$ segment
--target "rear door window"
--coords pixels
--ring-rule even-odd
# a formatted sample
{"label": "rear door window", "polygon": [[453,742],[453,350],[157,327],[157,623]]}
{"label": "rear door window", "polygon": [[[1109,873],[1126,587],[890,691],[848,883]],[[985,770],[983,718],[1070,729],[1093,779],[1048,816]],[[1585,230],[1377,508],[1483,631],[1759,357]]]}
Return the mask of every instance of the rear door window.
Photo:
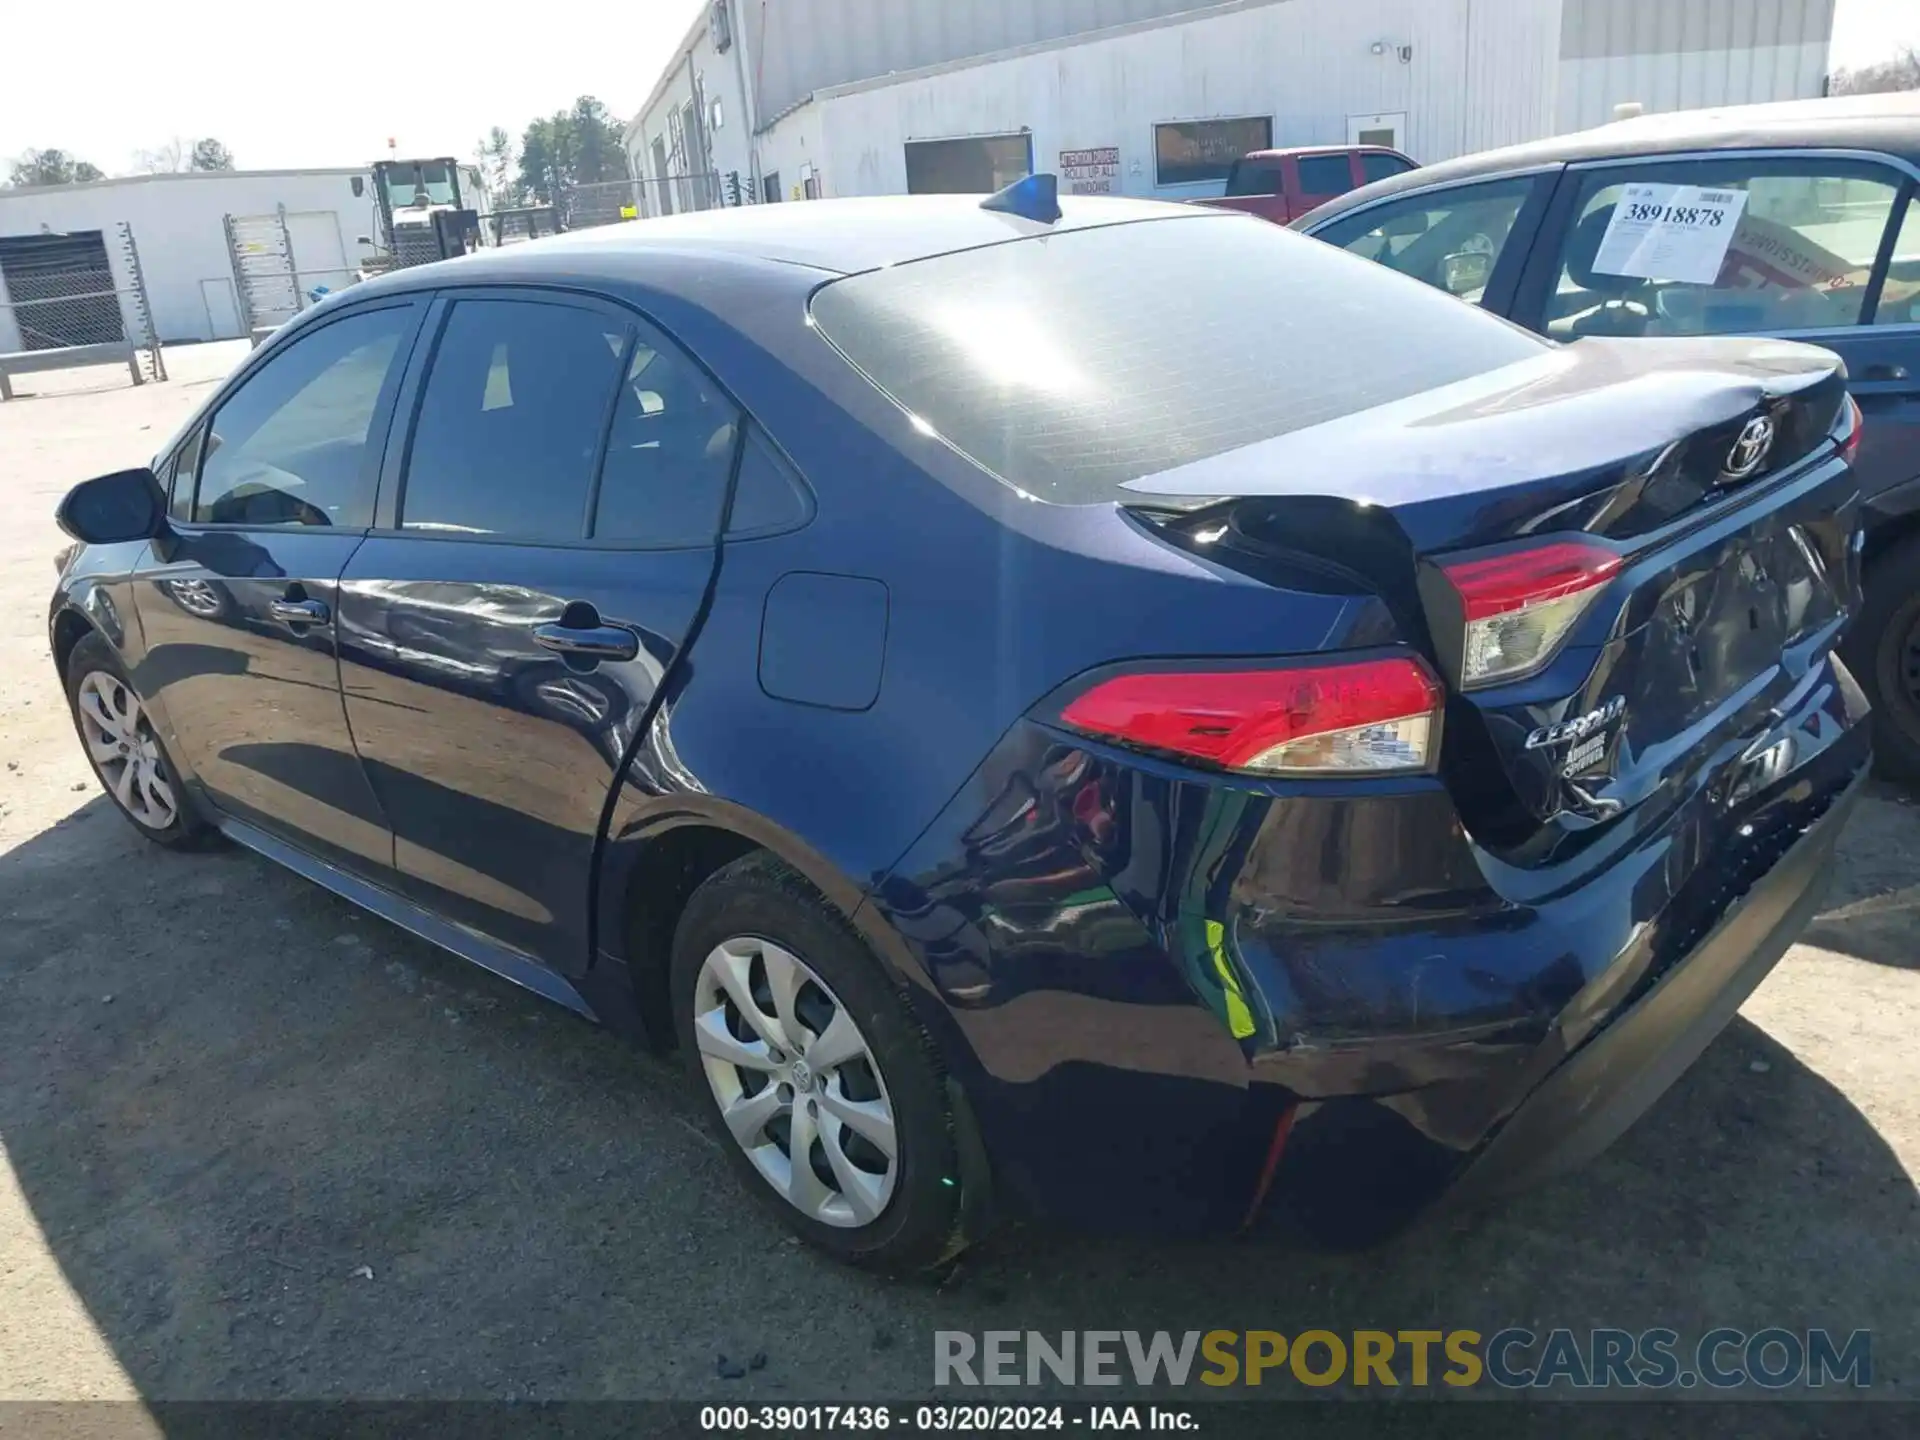
{"label": "rear door window", "polygon": [[[1873,270],[1900,189],[1894,174],[1869,163],[1832,159],[1729,156],[1708,161],[1609,165],[1582,174],[1571,221],[1561,241],[1542,328],[1557,339],[1585,336],[1681,336],[1827,329],[1860,324]],[[1632,226],[1660,222],[1666,214],[1665,233],[1640,235]],[[1719,224],[1687,223],[1695,215],[1721,217]]]}
{"label": "rear door window", "polygon": [[461,299],[446,319],[423,390],[400,502],[400,525],[408,529],[472,535],[500,535],[532,541],[577,541],[584,536],[588,498],[628,337],[627,325],[597,310],[543,301],[511,299]]}
{"label": "rear door window", "polygon": [[1920,196],[1908,200],[1900,228],[1894,239],[1887,271],[1872,322],[1879,325],[1920,323]]}
{"label": "rear door window", "polygon": [[727,533],[734,540],[785,532],[805,524],[812,516],[811,492],[792,465],[761,430],[749,424],[742,449]]}
{"label": "rear door window", "polygon": [[1350,157],[1345,153],[1332,155],[1302,156],[1297,161],[1300,191],[1303,195],[1326,196],[1341,194],[1354,188]]}
{"label": "rear door window", "polygon": [[1546,347],[1540,339],[1386,270],[1253,217],[1223,211],[1075,230],[937,256],[840,279],[816,292],[811,311],[822,334],[910,414],[913,428],[949,443],[1018,491],[1061,504],[1124,498],[1121,486],[1182,465],[1535,357]]}
{"label": "rear door window", "polygon": [[1368,152],[1361,155],[1363,183],[1369,183],[1406,172],[1414,167],[1410,162],[1398,156],[1377,152]]}
{"label": "rear door window", "polygon": [[592,538],[647,548],[687,546],[711,542],[717,531],[736,446],[739,411],[704,372],[651,326],[641,326],[619,395],[597,496]]}
{"label": "rear door window", "polygon": [[1537,182],[1533,177],[1510,178],[1419,193],[1359,209],[1311,232],[1317,238],[1474,303],[1480,303],[1494,266],[1504,253],[1520,211]]}

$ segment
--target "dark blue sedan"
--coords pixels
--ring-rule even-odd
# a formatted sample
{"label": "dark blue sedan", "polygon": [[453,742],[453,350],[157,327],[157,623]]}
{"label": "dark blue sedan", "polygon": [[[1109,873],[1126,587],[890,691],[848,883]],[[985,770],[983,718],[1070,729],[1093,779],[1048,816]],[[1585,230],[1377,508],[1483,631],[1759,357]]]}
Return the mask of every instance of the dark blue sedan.
{"label": "dark blue sedan", "polygon": [[1004,1212],[1161,1227],[1241,1227],[1270,1216],[1328,1244],[1374,1239],[1443,1196],[1485,1197],[1597,1153],[1701,1051],[1785,950],[1816,903],[1869,752],[1861,694],[1834,651],[1858,596],[1856,414],[1832,354],[1796,343],[1726,340],[1552,343],[1388,270],[1253,218],[1195,207],[1049,198],[1039,185],[990,207],[964,196],[766,206],[608,228],[392,275],[326,300],[259,349],[152,462],[75,488],[50,634],[81,738],[105,788],[144,835],[180,849],[225,836],[540,994],[680,1052],[745,1183],[802,1235],[842,1258],[896,1271],[937,1264]]}

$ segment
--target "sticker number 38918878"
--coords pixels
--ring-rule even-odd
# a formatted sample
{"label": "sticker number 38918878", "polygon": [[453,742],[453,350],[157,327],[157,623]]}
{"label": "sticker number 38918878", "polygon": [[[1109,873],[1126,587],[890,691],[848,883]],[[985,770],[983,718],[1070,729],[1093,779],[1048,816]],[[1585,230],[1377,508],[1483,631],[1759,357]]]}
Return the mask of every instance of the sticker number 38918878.
{"label": "sticker number 38918878", "polygon": [[1709,285],[1715,282],[1738,227],[1747,201],[1746,191],[1663,184],[1629,184],[1622,190],[1592,266],[1597,273]]}

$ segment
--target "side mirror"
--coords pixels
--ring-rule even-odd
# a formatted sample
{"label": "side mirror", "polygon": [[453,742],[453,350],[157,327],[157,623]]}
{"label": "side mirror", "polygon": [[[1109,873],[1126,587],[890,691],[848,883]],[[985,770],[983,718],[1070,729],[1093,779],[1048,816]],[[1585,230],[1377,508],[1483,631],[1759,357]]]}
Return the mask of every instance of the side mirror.
{"label": "side mirror", "polygon": [[1491,272],[1492,256],[1480,251],[1464,251],[1447,255],[1444,260],[1444,284],[1447,291],[1456,297],[1484,290]]}
{"label": "side mirror", "polygon": [[111,473],[76,485],[56,509],[56,522],[65,533],[86,544],[113,544],[154,538],[166,532],[166,500],[154,472],[144,467]]}

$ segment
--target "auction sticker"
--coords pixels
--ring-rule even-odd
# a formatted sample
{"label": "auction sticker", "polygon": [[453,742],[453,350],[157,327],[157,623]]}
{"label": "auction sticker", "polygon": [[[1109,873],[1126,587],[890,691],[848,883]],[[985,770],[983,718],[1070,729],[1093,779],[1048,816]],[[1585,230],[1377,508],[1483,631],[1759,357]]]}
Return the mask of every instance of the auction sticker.
{"label": "auction sticker", "polygon": [[1661,184],[1628,184],[1616,205],[1592,267],[1597,273],[1710,285],[1715,282],[1739,224],[1748,197],[1744,190]]}

